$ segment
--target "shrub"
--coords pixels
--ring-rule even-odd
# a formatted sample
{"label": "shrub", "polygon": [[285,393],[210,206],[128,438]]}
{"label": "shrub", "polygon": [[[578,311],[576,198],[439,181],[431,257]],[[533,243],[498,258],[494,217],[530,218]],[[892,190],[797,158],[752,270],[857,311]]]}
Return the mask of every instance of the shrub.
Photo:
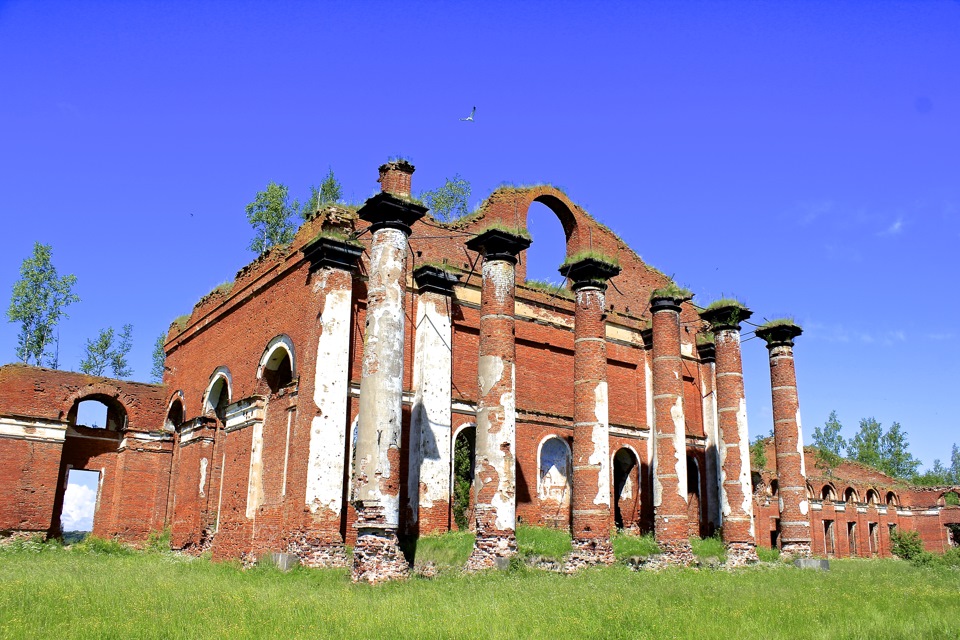
{"label": "shrub", "polygon": [[891,550],[893,554],[905,560],[912,560],[925,553],[920,535],[917,531],[901,531],[898,529],[891,531],[890,535],[892,546]]}
{"label": "shrub", "polygon": [[71,547],[77,551],[91,554],[110,555],[130,555],[134,553],[133,549],[117,540],[101,538],[91,535]]}
{"label": "shrub", "polygon": [[144,548],[145,551],[156,552],[165,552],[170,550],[170,541],[171,535],[170,528],[168,527],[160,531],[151,531],[148,535]]}

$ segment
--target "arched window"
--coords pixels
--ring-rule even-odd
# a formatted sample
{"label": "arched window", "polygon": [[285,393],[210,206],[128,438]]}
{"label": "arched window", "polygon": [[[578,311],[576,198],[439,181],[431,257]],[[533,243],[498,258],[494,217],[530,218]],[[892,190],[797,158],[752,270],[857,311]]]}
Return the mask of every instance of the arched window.
{"label": "arched window", "polygon": [[771,497],[778,498],[778,480],[774,479],[775,480],[771,480],[770,487]]}
{"label": "arched window", "polygon": [[844,501],[851,504],[855,503],[859,501],[859,496],[856,490],[852,487],[848,487],[845,491],[844,496]]}
{"label": "arched window", "polygon": [[79,399],[75,402],[68,415],[68,421],[71,426],[76,426],[114,431],[120,431],[126,427],[127,416],[123,405],[114,398],[98,394],[94,394]]}
{"label": "arched window", "polygon": [[219,367],[212,376],[207,390],[204,395],[203,410],[204,414],[214,414],[221,422],[224,420],[226,407],[230,404],[232,380],[228,370],[224,367]]}
{"label": "arched window", "polygon": [[539,466],[538,493],[541,499],[552,499],[560,501],[569,493],[571,454],[568,445],[560,437],[550,436],[541,443],[539,455]]}
{"label": "arched window", "polygon": [[879,496],[876,490],[871,488],[867,491],[865,500],[868,504],[875,505],[879,503]]}
{"label": "arched window", "polygon": [[944,493],[940,498],[938,502],[940,506],[960,506],[960,493],[954,490],[952,490]]}
{"label": "arched window", "polygon": [[806,495],[808,500],[813,500],[815,496],[815,494],[812,486],[809,482],[806,485]]}
{"label": "arched window", "polygon": [[164,426],[165,430],[171,432],[178,430],[184,419],[184,413],[183,404],[179,398],[175,398],[170,405]]}
{"label": "arched window", "polygon": [[822,487],[821,494],[821,499],[824,501],[835,501],[837,496],[835,488],[831,484],[827,484]]}
{"label": "arched window", "polygon": [[887,493],[885,503],[886,501],[887,506],[892,506],[894,507],[899,506],[899,500],[894,492],[891,491]]}
{"label": "arched window", "polygon": [[287,335],[280,335],[271,340],[262,355],[258,369],[258,376],[266,382],[271,393],[275,393],[292,382],[294,378],[294,352],[292,340]]}

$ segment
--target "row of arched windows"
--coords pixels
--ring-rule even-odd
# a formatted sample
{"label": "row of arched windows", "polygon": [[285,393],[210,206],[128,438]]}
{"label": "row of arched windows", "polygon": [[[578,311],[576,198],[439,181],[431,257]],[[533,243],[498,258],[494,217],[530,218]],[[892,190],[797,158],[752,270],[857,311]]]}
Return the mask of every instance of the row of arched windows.
{"label": "row of arched windows", "polygon": [[[295,352],[293,343],[289,336],[282,334],[274,338],[268,343],[261,356],[257,371],[257,378],[264,387],[264,391],[273,394],[277,393],[296,379]],[[219,366],[212,373],[201,401],[201,415],[214,416],[223,422],[227,406],[233,402],[233,380],[229,368],[225,366]],[[185,402],[183,392],[178,390],[170,401],[164,427],[168,431],[175,431],[186,418]]]}

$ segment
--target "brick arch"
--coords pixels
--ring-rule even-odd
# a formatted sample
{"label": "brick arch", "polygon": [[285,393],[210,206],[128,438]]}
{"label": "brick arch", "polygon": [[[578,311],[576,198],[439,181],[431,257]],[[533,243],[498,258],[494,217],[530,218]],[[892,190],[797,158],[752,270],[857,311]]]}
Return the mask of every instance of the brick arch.
{"label": "brick arch", "polygon": [[218,366],[211,375],[207,386],[202,396],[200,411],[199,415],[205,415],[216,408],[218,402],[210,403],[210,395],[217,387],[218,381],[222,379],[224,380],[228,403],[233,400],[233,386],[232,375],[228,367],[224,366]]}
{"label": "brick arch", "polygon": [[953,486],[955,487],[948,488],[941,492],[938,497],[937,502],[938,506],[946,506],[946,495],[952,493],[960,497],[960,486]]}
{"label": "brick arch", "polygon": [[871,487],[866,492],[864,500],[867,504],[879,505],[881,501],[880,494],[875,488]]}
{"label": "brick arch", "polygon": [[170,396],[167,402],[164,423],[164,430],[170,432],[175,431],[180,424],[174,424],[171,417],[176,411],[175,406],[178,402],[180,406],[180,417],[182,422],[186,415],[186,404],[183,391],[177,388]]}
{"label": "brick arch", "polygon": [[835,486],[831,483],[825,483],[821,488],[819,495],[821,500],[825,500],[838,501],[838,495]]}
{"label": "brick arch", "polygon": [[131,414],[134,413],[137,402],[135,397],[125,392],[118,386],[103,382],[95,382],[82,387],[65,397],[61,403],[59,418],[74,423],[76,419],[77,409],[80,402],[90,400],[104,403],[108,408],[108,412],[119,410],[123,417],[123,423],[118,431],[128,428]]}
{"label": "brick arch", "polygon": [[857,489],[852,486],[848,486],[844,491],[842,498],[844,502],[860,502],[860,495]]}

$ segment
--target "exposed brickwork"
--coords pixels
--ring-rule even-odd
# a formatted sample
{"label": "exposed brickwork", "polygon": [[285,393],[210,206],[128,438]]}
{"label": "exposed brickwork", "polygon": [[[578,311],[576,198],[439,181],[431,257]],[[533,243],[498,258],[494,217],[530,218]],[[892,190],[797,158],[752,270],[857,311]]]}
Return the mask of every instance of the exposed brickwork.
{"label": "exposed brickwork", "polygon": [[690,555],[689,544],[687,468],[684,441],[684,419],[679,306],[673,299],[659,298],[652,303],[653,353],[653,394],[655,425],[655,487],[654,491],[655,535],[669,563],[685,564]]}
{"label": "exposed brickwork", "polygon": [[801,557],[810,554],[811,532],[810,528],[809,503],[806,492],[806,478],[795,371],[792,347],[794,337],[800,333],[799,328],[792,325],[785,325],[757,331],[757,335],[766,341],[769,350],[777,469],[779,485],[780,526],[782,533],[781,549],[785,554]]}
{"label": "exposed brickwork", "polygon": [[[431,496],[432,506],[422,508],[417,466],[431,454],[411,434],[418,388],[414,381],[419,286],[410,275],[425,262],[441,263],[461,277],[451,292],[423,296],[443,301],[450,324],[450,441],[461,426],[486,422],[486,436],[497,436],[492,450],[478,434],[479,474],[470,517],[481,534],[473,567],[506,566],[516,547],[515,521],[567,528],[578,537],[567,570],[610,557],[605,537],[614,522],[633,533],[655,532],[664,552],[650,566],[692,562],[687,535],[710,535],[719,523],[717,438],[711,400],[732,408],[743,389],[721,389],[722,373],[739,371],[739,349],[728,368],[694,348],[700,318],[692,304],[676,301],[651,314],[649,293],[669,281],[552,186],[498,189],[474,215],[447,225],[427,218],[410,197],[412,165],[397,161],[381,168],[381,190],[362,214],[329,206],[304,223],[291,245],[270,250],[239,271],[232,286],[206,296],[168,333],[165,385],[144,385],[17,365],[0,367],[0,537],[56,534],[68,468],[92,469],[103,473],[94,532],[138,542],[165,526],[171,527],[173,547],[249,562],[272,552],[290,552],[308,566],[343,566],[346,544],[357,547],[356,579],[375,582],[408,575],[396,542],[397,531],[417,535],[451,527],[449,496]],[[927,549],[940,552],[951,542],[946,524],[960,520],[960,509],[938,504],[947,488],[919,490],[848,462],[826,474],[807,453],[809,533],[777,536],[781,495],[795,501],[800,454],[779,464],[780,476],[762,469],[754,499],[757,545],[811,544],[814,555],[890,555],[889,526],[920,531]],[[554,211],[566,231],[568,257],[587,247],[618,258],[622,269],[606,292],[551,295],[526,284],[526,261],[483,259],[470,240],[492,223],[525,229],[529,205],[537,201]],[[551,438],[569,446],[570,476],[556,493],[540,492],[540,445]],[[389,389],[389,417],[371,421],[386,447],[362,445],[354,427],[360,419],[371,434],[363,404],[382,396]],[[108,404],[110,429],[91,429],[74,424],[76,403],[88,397]],[[353,463],[368,456],[382,466],[361,469],[387,500],[362,501]],[[366,358],[373,335],[390,342],[389,383],[369,384],[386,360]],[[749,556],[751,542],[740,527],[725,527],[732,566]],[[796,416],[796,389],[784,391],[774,374],[774,414]],[[394,330],[381,334],[386,281],[393,283]],[[608,433],[598,441],[592,437],[601,421],[598,388],[606,380]],[[278,383],[271,348],[288,354],[289,377]],[[385,234],[395,238],[388,270],[374,239]],[[800,440],[787,435],[768,454],[772,464]],[[778,350],[777,373],[794,365]],[[450,464],[439,452],[431,464]],[[603,490],[604,445],[608,489]],[[835,498],[821,497],[830,483]]]}

